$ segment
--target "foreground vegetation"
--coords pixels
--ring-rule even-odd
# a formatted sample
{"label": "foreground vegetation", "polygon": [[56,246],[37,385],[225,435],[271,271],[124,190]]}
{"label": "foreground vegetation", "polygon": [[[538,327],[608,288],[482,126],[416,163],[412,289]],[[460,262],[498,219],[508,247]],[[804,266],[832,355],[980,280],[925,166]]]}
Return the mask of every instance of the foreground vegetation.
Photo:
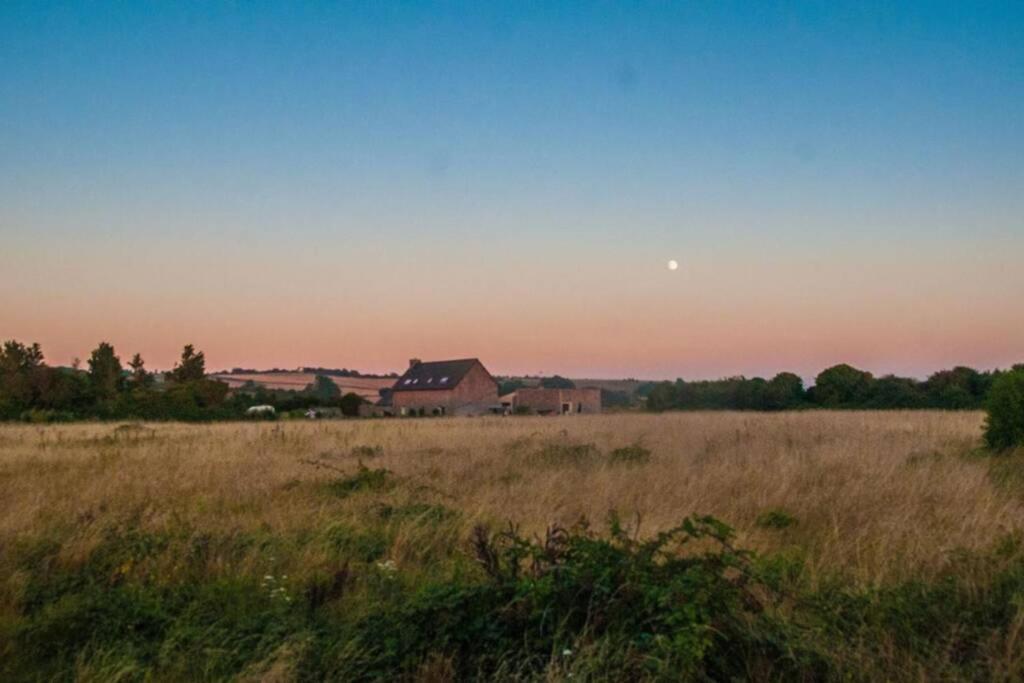
{"label": "foreground vegetation", "polygon": [[340,680],[403,677],[416,680],[569,678],[815,680],[1019,679],[1024,672],[1020,626],[1024,624],[1023,453],[992,458],[980,451],[983,415],[964,412],[703,413],[546,418],[189,425],[147,424],[0,427],[0,477],[6,495],[0,522],[0,678],[7,680]]}

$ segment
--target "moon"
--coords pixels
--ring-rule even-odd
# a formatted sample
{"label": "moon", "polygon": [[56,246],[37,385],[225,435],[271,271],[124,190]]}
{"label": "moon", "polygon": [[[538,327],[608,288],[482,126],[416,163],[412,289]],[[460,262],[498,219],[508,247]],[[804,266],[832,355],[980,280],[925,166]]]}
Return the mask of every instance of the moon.
{"label": "moon", "polygon": [[679,265],[677,261],[673,259],[668,261],[667,266],[670,271],[674,271],[678,269]]}

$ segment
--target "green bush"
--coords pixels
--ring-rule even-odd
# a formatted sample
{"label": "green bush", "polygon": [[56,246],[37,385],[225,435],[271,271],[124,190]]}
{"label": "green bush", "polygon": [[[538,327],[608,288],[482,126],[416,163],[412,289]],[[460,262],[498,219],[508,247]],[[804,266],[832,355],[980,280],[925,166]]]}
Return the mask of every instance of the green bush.
{"label": "green bush", "polygon": [[617,464],[636,465],[645,464],[649,462],[651,458],[651,451],[638,443],[635,443],[630,445],[614,449],[608,456],[608,460],[610,464]]}
{"label": "green bush", "polygon": [[[385,679],[412,675],[422,663],[440,655],[450,662],[458,679],[490,679],[499,671],[527,679],[542,677],[556,652],[567,658],[589,643],[600,643],[597,668],[616,680],[658,679],[721,680],[744,675],[743,663],[734,655],[749,649],[783,661],[783,653],[748,627],[762,613],[765,590],[749,572],[749,554],[731,548],[731,529],[711,517],[694,517],[648,541],[634,540],[613,517],[609,537],[599,537],[583,525],[573,529],[551,528],[544,539],[526,539],[514,529],[493,536],[478,526],[472,538],[473,553],[487,580],[483,581],[453,581],[425,586],[407,599],[371,613],[352,626],[352,640],[332,647],[315,647],[309,677]],[[706,553],[678,554],[679,546],[698,541],[711,543]]]}
{"label": "green bush", "polygon": [[755,524],[757,527],[767,529],[784,529],[792,526],[796,524],[797,520],[793,515],[782,509],[769,509],[761,513],[757,518]]}
{"label": "green bush", "polygon": [[987,417],[985,431],[985,440],[990,449],[1000,451],[1024,445],[1024,370],[1013,370],[1002,374],[995,380],[990,391],[987,403]]}

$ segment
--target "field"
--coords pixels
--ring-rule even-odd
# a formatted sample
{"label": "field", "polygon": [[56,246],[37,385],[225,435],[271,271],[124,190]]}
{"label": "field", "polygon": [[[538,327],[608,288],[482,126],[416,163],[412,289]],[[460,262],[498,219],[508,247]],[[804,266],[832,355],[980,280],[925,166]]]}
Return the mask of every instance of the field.
{"label": "field", "polygon": [[[312,373],[288,372],[276,372],[272,373],[226,374],[211,374],[211,378],[227,383],[231,388],[236,389],[251,381],[270,390],[302,391],[315,381],[316,375]],[[379,389],[390,387],[394,384],[395,378],[345,377],[329,376],[343,393],[355,393],[371,401],[376,401],[379,397]]]}
{"label": "field", "polygon": [[[62,677],[82,680],[301,679],[368,677],[446,680],[477,675],[490,678],[662,678],[735,675],[759,679],[1015,679],[1022,673],[1024,572],[1017,537],[1024,524],[1018,457],[992,458],[980,452],[981,414],[970,412],[803,412],[779,414],[722,413],[218,424],[104,424],[0,427],[0,663],[6,678]],[[758,610],[732,606],[740,616],[686,612],[699,639],[669,646],[660,637],[618,632],[594,617],[597,595],[589,583],[588,618],[575,630],[568,607],[561,627],[523,653],[516,642],[490,660],[457,639],[490,618],[470,619],[439,641],[396,625],[425,618],[428,632],[457,618],[459,606],[484,604],[480,587],[512,582],[517,601],[548,579],[487,570],[486,547],[469,543],[478,524],[494,532],[513,524],[524,543],[555,528],[595,542],[608,540],[608,513],[615,512],[629,539],[649,539],[695,514],[712,515],[736,530],[724,548],[754,551],[737,566],[757,588]],[[680,555],[698,557],[715,545],[705,539]],[[636,552],[640,541],[620,540],[616,552]],[[715,591],[739,585],[727,571]],[[476,597],[461,603],[453,586]],[[449,601],[437,612],[438,587]],[[584,556],[567,554],[563,570]]]}

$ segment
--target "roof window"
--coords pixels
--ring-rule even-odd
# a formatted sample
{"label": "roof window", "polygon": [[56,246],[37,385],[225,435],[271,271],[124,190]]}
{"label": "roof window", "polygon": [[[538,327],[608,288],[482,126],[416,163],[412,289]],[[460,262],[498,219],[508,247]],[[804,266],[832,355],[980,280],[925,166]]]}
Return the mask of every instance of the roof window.
{"label": "roof window", "polygon": [[449,379],[449,377],[445,376],[440,379],[440,383],[447,383]]}

